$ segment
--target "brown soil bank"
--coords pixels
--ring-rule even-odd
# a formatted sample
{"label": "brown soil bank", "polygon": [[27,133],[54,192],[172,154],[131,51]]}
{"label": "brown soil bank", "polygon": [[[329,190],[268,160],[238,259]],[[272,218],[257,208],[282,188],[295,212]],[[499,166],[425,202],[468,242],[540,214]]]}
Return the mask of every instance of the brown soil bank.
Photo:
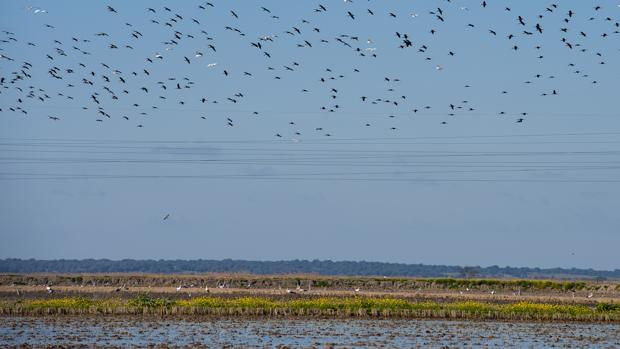
{"label": "brown soil bank", "polygon": [[332,277],[306,274],[298,275],[276,275],[222,274],[218,273],[198,274],[132,274],[116,273],[102,274],[0,274],[0,286],[38,286],[45,285],[91,287],[148,287],[153,288],[200,287],[240,289],[278,289],[299,287],[311,290],[348,290],[361,289],[367,291],[375,291],[408,292],[430,290],[436,291],[491,292],[520,292],[548,294],[593,293],[610,297],[620,297],[620,282],[603,282],[579,280],[570,281],[515,279],[466,279],[444,278],[405,278],[383,277]]}

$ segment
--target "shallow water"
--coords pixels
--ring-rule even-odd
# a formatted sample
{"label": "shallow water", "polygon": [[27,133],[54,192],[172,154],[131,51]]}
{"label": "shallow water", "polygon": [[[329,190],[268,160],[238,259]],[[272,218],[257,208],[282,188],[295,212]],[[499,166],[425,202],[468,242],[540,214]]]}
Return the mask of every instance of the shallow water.
{"label": "shallow water", "polygon": [[279,346],[302,347],[433,347],[544,348],[584,347],[593,348],[620,348],[620,324],[530,323],[408,320],[358,320],[256,319],[144,319],[136,317],[113,318],[103,317],[0,317],[0,346],[16,346],[24,344],[37,347],[52,345],[76,346],[131,347],[145,347],[155,345],[207,347],[272,347]]}

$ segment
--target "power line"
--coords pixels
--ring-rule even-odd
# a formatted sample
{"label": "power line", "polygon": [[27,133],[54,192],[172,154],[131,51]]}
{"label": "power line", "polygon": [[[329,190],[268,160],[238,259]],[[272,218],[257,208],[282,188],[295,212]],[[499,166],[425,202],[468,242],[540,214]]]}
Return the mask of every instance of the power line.
{"label": "power line", "polygon": [[[525,141],[521,142],[366,142],[344,143],[335,143],[327,142],[315,143],[313,144],[328,145],[500,145],[504,144],[509,145],[547,144],[620,144],[620,141]],[[123,146],[103,144],[95,145],[89,145],[72,143],[8,143],[0,143],[0,147],[4,146],[25,147],[47,147],[70,148],[104,148],[108,149],[112,148],[117,149],[137,149],[149,147],[150,146]]]}
{"label": "power line", "polygon": [[[446,136],[426,136],[404,137],[377,137],[355,138],[331,138],[327,140],[323,138],[305,139],[301,141],[305,143],[312,142],[357,141],[380,140],[407,140],[430,139],[458,139],[481,138],[503,138],[526,137],[552,137],[575,136],[590,136],[613,135],[620,135],[620,130],[612,131],[584,132],[562,133],[545,133],[523,134],[484,135]],[[28,138],[0,137],[1,140],[10,141],[33,141],[56,142],[79,142],[84,143],[88,142],[95,143],[176,143],[180,144],[193,143],[282,143],[289,144],[291,140],[105,140],[83,139],[42,138]]]}
{"label": "power line", "polygon": [[437,178],[433,179],[425,178],[406,178],[384,177],[335,177],[331,178],[311,177],[278,177],[235,175],[48,175],[47,177],[39,176],[28,177],[23,174],[19,177],[0,177],[0,181],[25,180],[83,180],[140,179],[191,179],[250,180],[302,181],[350,181],[354,182],[365,181],[396,182],[470,182],[489,183],[493,182],[500,183],[509,183],[513,182],[518,183],[620,183],[619,179],[534,179],[512,178],[505,179],[491,178]]}
{"label": "power line", "polygon": [[284,158],[262,159],[238,159],[230,158],[208,159],[140,159],[134,158],[130,159],[114,158],[42,158],[20,157],[0,157],[0,162],[7,164],[159,164],[214,165],[271,165],[344,167],[348,166],[389,167],[487,167],[506,168],[546,166],[554,166],[581,165],[574,168],[586,165],[619,165],[620,161],[462,161],[454,162],[444,161],[440,162],[436,161],[394,162],[399,158],[389,158],[384,161],[369,161],[370,159],[364,157],[358,158],[328,158],[324,159],[312,157],[308,158]]}
{"label": "power line", "polygon": [[296,156],[322,154],[320,156],[346,154],[359,154],[370,157],[394,154],[398,156],[434,155],[439,156],[479,156],[544,155],[614,155],[620,153],[620,149],[592,150],[542,150],[538,151],[520,150],[493,151],[487,150],[462,150],[412,149],[408,150],[400,149],[339,149],[335,148],[319,149],[302,148],[288,149],[264,148],[208,148],[204,149],[182,148],[147,148],[143,151],[110,151],[97,149],[93,150],[53,149],[0,149],[0,152],[49,153],[70,153],[103,154],[113,153],[124,154],[159,155],[201,155],[205,156],[232,155],[246,155],[257,156],[261,155],[282,156]]}
{"label": "power line", "polygon": [[[147,110],[154,113],[159,112],[170,112],[181,113],[185,112],[208,113],[244,113],[252,115],[255,112],[259,112],[259,118],[265,114],[310,115],[328,115],[325,111],[292,110],[254,109],[212,109],[207,107],[201,108],[179,108],[161,107],[153,108],[153,106],[147,107],[131,107],[133,106],[121,107],[105,107],[105,111],[137,112]],[[398,111],[385,111],[381,112],[367,111],[353,111],[339,110],[336,114],[353,115],[376,116],[386,116],[391,115],[412,117],[435,116],[448,116],[452,117],[473,116],[478,116],[497,117],[502,118],[514,116],[521,116],[520,112],[500,114],[496,112],[486,112],[463,110],[459,111],[456,115],[449,115],[455,112],[446,108],[446,110],[441,112],[431,112],[423,110],[416,112],[410,110],[406,112]],[[543,116],[556,117],[620,117],[620,114],[613,112],[608,113],[562,112],[541,112],[539,113],[528,113],[528,117],[539,117]],[[41,109],[74,110],[82,112],[87,111],[98,111],[98,109],[90,109],[84,110],[82,106],[40,105],[19,105],[24,109]],[[0,105],[1,108],[7,108],[12,107],[11,105]],[[406,108],[414,108],[414,106],[410,106]]]}

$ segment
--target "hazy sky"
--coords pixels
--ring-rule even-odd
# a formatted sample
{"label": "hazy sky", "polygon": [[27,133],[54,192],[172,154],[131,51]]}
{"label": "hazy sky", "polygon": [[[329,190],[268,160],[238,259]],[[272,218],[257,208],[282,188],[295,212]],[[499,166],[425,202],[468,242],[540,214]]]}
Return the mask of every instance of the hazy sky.
{"label": "hazy sky", "polygon": [[617,106],[620,75],[620,8],[617,1],[557,1],[557,7],[538,1],[482,1],[323,1],[324,11],[316,1],[216,1],[121,1],[2,1],[0,7],[0,78],[0,258],[234,258],[258,260],[303,259],[364,260],[437,264],[620,268],[620,113]]}

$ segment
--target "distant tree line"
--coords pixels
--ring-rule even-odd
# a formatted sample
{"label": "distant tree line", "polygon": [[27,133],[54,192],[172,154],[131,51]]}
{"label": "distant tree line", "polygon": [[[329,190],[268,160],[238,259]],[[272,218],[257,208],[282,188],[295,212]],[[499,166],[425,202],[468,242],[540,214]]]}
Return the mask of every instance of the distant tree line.
{"label": "distant tree line", "polygon": [[493,277],[534,278],[580,278],[605,279],[620,279],[620,268],[610,271],[587,269],[576,269],[552,268],[548,269],[519,267],[521,268],[492,266],[488,267],[470,266],[454,266],[353,261],[307,260],[272,261],[252,261],[227,259],[221,260],[139,260],[127,259],[119,260],[97,259],[70,260],[0,259],[0,273],[109,273],[113,272],[166,273],[197,273],[214,272],[231,273],[276,274],[311,273],[322,275],[355,276],[452,277],[477,278]]}

